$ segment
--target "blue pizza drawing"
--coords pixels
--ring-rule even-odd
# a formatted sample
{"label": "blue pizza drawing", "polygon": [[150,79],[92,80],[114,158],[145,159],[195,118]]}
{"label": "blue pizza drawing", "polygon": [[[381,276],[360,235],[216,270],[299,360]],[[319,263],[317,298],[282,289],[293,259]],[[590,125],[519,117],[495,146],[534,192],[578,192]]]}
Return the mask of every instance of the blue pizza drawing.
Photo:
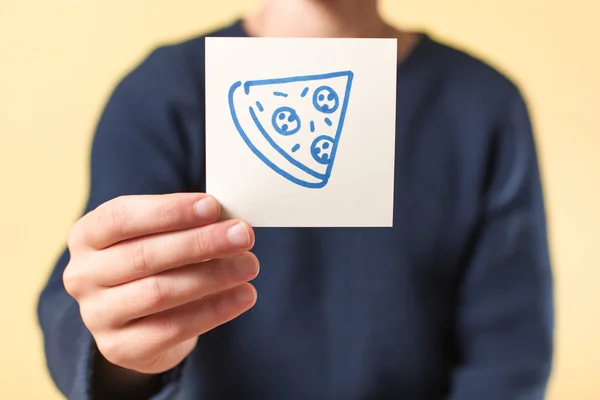
{"label": "blue pizza drawing", "polygon": [[354,75],[350,70],[325,74],[240,82],[232,84],[229,93],[229,103],[231,115],[236,128],[242,138],[253,153],[269,167],[283,177],[296,184],[308,188],[322,188],[328,183],[342,133]]}

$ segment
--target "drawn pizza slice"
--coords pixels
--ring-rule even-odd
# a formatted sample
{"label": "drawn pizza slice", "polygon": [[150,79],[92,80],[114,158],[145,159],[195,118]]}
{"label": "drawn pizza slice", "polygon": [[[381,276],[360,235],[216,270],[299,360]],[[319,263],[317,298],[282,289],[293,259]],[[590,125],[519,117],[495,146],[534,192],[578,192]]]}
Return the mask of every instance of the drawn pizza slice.
{"label": "drawn pizza slice", "polygon": [[294,183],[309,188],[322,188],[328,183],[334,163],[336,153],[342,132],[352,84],[353,74],[350,70],[326,74],[243,82],[236,82],[231,88],[229,94],[229,105],[234,124],[242,138],[255,155],[274,171]]}

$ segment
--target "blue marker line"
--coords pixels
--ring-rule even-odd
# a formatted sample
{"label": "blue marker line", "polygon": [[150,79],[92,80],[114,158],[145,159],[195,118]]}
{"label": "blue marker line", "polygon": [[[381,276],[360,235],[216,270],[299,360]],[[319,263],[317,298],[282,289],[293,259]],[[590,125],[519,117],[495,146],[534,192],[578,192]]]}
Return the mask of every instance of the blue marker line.
{"label": "blue marker line", "polygon": [[[237,89],[243,86],[245,94],[248,94],[250,85],[237,81],[231,87],[229,93],[229,104],[231,116],[234,124],[239,133],[252,152],[268,166],[274,171],[295,184],[308,188],[318,189],[324,187],[328,182],[329,176],[324,176],[322,181],[316,183],[304,181],[293,176],[280,168],[267,158],[255,147],[242,127],[237,115],[234,105],[234,94]],[[250,107],[251,113],[252,111],[252,107]]]}
{"label": "blue marker line", "polygon": [[314,121],[311,121],[310,124],[310,131],[313,132],[315,131],[315,126]]}
{"label": "blue marker line", "polygon": [[276,96],[284,97],[288,97],[288,94],[281,92],[274,92],[273,94]]}
{"label": "blue marker line", "polygon": [[261,113],[262,111],[263,113],[264,109],[262,105],[258,100],[256,103],[257,107]]}
{"label": "blue marker line", "polygon": [[[229,93],[229,105],[232,118],[237,130],[252,152],[274,171],[283,177],[300,186],[317,189],[326,186],[330,177],[344,124],[350,96],[354,75],[353,71],[341,71],[332,73],[313,75],[271,79],[258,80],[242,82],[235,82],[231,87]],[[325,96],[326,92],[328,101],[334,101],[335,106],[331,108],[328,103],[324,103],[324,98],[317,97],[315,106],[319,111],[330,114],[337,110],[338,105],[341,109],[331,147],[328,159],[328,164],[324,175],[312,170],[296,160],[280,148],[265,130],[254,111],[253,107],[249,107],[250,115],[256,127],[273,148],[296,167],[322,181],[316,183],[297,178],[284,170],[266,157],[257,149],[244,131],[236,113],[233,99],[235,90],[241,87],[247,96],[252,86],[258,86],[297,82],[308,82],[328,79],[338,77],[347,77],[344,100],[342,104],[338,104],[339,99],[334,90],[327,86],[320,87],[324,92],[319,94]],[[287,97],[286,93],[274,92],[275,95]],[[311,121],[311,131],[314,131],[314,121]]]}
{"label": "blue marker line", "polygon": [[306,87],[301,94],[301,97],[305,97],[308,92],[309,88],[307,87]]}
{"label": "blue marker line", "polygon": [[324,119],[325,123],[329,126],[332,126],[332,121],[328,118],[327,117]]}
{"label": "blue marker line", "polygon": [[[309,168],[303,164],[293,158],[277,144],[274,140],[266,131],[256,115],[253,108],[250,106],[249,111],[251,116],[256,126],[262,134],[272,147],[276,150],[285,158],[291,163],[300,169],[318,179],[328,180],[329,176],[324,175],[317,172]],[[265,158],[262,155],[261,158]]]}
{"label": "blue marker line", "polygon": [[298,144],[294,145],[291,151],[294,152],[295,152],[301,147],[299,146],[301,145]]}
{"label": "blue marker line", "polygon": [[347,110],[350,99],[350,95],[353,81],[354,77],[354,73],[350,71],[342,74],[347,76],[348,79],[344,98],[344,102],[341,106],[341,110],[339,118],[339,122],[337,128],[330,156],[331,163],[329,164],[325,173],[327,180],[329,179],[333,165],[333,161],[335,158],[341,134],[343,130]]}
{"label": "blue marker line", "polygon": [[352,71],[341,71],[339,72],[332,73],[313,75],[301,76],[284,78],[268,79],[261,80],[247,81],[243,83],[244,91],[248,95],[252,86],[257,86],[286,83],[297,82],[303,82],[319,80],[340,77],[345,77],[349,78],[349,84],[354,75]]}

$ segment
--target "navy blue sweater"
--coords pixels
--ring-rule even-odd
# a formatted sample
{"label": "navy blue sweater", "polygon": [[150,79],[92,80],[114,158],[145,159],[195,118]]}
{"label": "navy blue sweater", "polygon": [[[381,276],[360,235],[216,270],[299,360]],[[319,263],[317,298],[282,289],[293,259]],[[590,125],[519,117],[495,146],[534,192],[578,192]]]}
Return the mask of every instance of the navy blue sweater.
{"label": "navy blue sweater", "polygon": [[[255,281],[260,300],[250,312],[200,337],[196,350],[179,366],[165,376],[165,387],[155,399],[165,399],[176,393],[179,399],[367,400],[384,399],[421,400],[542,400],[551,369],[553,341],[553,293],[543,200],[534,139],[526,105],[517,87],[495,69],[424,34],[420,45],[398,67],[395,204],[394,228],[256,229],[255,253],[261,261],[261,274]],[[199,37],[159,47],[121,80],[111,96],[97,127],[91,153],[91,186],[86,212],[119,195],[204,191],[204,37]],[[66,250],[58,261],[40,297],[38,310],[49,370],[58,388],[71,399],[88,399],[94,341],[81,320],[77,304],[65,291],[60,277],[70,257]],[[210,36],[248,36],[239,20]]]}

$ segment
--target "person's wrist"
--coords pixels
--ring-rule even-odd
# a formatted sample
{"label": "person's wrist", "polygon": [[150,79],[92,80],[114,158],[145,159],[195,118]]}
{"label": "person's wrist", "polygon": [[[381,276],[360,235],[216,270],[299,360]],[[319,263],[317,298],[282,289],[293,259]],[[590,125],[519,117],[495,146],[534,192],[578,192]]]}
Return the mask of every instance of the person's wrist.
{"label": "person's wrist", "polygon": [[105,359],[99,351],[95,351],[93,362],[93,372],[91,378],[91,387],[92,399],[97,400],[102,400],[106,399],[115,400],[128,399],[126,400],[149,399],[160,392],[164,384],[162,374],[146,374],[123,368],[111,363]]}

